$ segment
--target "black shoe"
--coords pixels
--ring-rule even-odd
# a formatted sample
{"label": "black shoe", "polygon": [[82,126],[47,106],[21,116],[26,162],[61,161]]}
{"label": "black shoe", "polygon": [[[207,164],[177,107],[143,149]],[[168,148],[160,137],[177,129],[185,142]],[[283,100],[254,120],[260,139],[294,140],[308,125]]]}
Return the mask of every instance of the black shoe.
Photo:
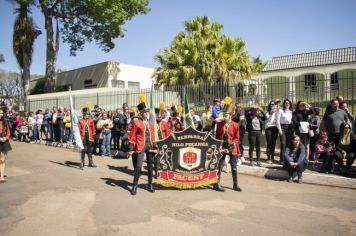
{"label": "black shoe", "polygon": [[214,186],[214,190],[221,192],[225,192],[225,189],[224,188],[219,185],[221,184],[215,184]]}
{"label": "black shoe", "polygon": [[83,162],[82,164],[81,162],[79,167],[82,171],[84,167],[84,166]]}
{"label": "black shoe", "polygon": [[131,195],[136,195],[137,189],[137,185],[134,185],[133,188],[132,186]]}
{"label": "black shoe", "polygon": [[235,191],[242,192],[242,190],[237,184],[233,186],[233,190]]}
{"label": "black shoe", "polygon": [[148,192],[154,193],[155,191],[152,185],[148,185],[146,189]]}
{"label": "black shoe", "polygon": [[96,165],[92,164],[89,164],[89,167],[94,168],[96,168]]}

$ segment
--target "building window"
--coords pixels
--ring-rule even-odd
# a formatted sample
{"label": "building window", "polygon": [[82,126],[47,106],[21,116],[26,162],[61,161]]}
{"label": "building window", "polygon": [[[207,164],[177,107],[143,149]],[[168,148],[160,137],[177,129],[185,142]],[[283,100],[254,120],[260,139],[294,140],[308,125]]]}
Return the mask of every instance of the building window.
{"label": "building window", "polygon": [[338,73],[336,72],[332,74],[331,73],[330,82],[330,89],[333,90],[338,90],[339,88],[339,84]]}
{"label": "building window", "polygon": [[112,80],[111,83],[112,87],[115,88],[125,88],[125,81],[119,80]]}
{"label": "building window", "polygon": [[133,89],[136,90],[134,89],[139,90],[140,88],[140,83],[138,82],[128,82],[128,89]]}
{"label": "building window", "polygon": [[90,79],[87,80],[85,80],[84,83],[84,88],[93,88],[97,87],[97,85],[92,83],[94,82]]}
{"label": "building window", "polygon": [[307,74],[304,76],[305,88],[306,89],[311,89],[312,92],[316,92],[317,85],[316,80],[316,75],[314,74]]}
{"label": "building window", "polygon": [[92,84],[92,80],[90,78],[89,80],[85,80],[84,83],[84,85],[91,85]]}

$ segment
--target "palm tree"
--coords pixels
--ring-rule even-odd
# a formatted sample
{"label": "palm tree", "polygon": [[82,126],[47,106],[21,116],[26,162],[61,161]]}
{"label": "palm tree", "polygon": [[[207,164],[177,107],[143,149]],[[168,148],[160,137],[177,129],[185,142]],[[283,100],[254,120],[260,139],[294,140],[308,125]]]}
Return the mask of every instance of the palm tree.
{"label": "palm tree", "polygon": [[41,33],[36,26],[33,20],[29,15],[30,13],[30,7],[32,3],[33,5],[33,0],[16,0],[18,7],[14,12],[18,14],[15,20],[14,26],[13,39],[13,51],[17,60],[17,62],[20,68],[22,80],[22,86],[24,97],[24,106],[27,110],[26,104],[26,100],[29,93],[30,71],[30,66],[32,62],[33,49],[34,41]]}
{"label": "palm tree", "polygon": [[208,17],[197,17],[193,20],[184,22],[185,30],[177,34],[173,40],[169,48],[162,49],[160,53],[156,55],[154,59],[160,64],[155,70],[154,76],[158,84],[173,85],[196,84],[207,82],[211,83],[216,82],[224,82],[248,77],[252,71],[248,52],[245,50],[246,44],[242,39],[229,37],[220,33],[224,26],[216,22],[211,23]]}

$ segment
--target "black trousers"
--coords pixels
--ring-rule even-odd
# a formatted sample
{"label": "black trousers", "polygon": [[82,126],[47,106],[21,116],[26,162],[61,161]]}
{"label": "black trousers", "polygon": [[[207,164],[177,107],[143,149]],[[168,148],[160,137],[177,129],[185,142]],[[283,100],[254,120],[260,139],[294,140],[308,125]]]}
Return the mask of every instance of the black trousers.
{"label": "black trousers", "polygon": [[92,150],[93,142],[92,142],[87,139],[85,140],[83,140],[83,144],[84,148],[85,149],[81,150],[81,160],[84,164],[85,154],[89,155],[88,156],[89,164],[93,164],[92,155]]}
{"label": "black trousers", "polygon": [[283,159],[283,154],[288,144],[288,142],[290,142],[292,135],[292,130],[293,128],[291,124],[281,124],[282,134],[281,136],[280,134],[280,160],[283,164],[284,160]]}
{"label": "black trousers", "polygon": [[274,160],[275,152],[275,148],[278,135],[278,128],[276,127],[270,127],[265,130],[267,145],[267,154],[268,160]]}
{"label": "black trousers", "polygon": [[[238,156],[236,155],[232,155],[230,152],[230,163],[229,161],[231,168],[232,171],[237,171],[237,160]],[[227,154],[223,154],[222,158],[219,161],[219,166],[218,164],[219,169],[218,176],[219,174],[219,178],[220,180],[220,176],[225,163],[225,161]]]}
{"label": "black trousers", "polygon": [[152,153],[147,150],[146,151],[142,151],[138,153],[137,152],[133,153],[132,157],[132,161],[135,172],[137,170],[141,171],[142,169],[143,164],[144,160],[144,154],[146,154],[147,162],[147,167],[149,175],[153,173],[153,157]]}
{"label": "black trousers", "polygon": [[347,152],[346,157],[346,167],[344,164],[342,154],[339,150],[335,151],[335,158],[338,164],[341,169],[349,169],[352,165],[355,159],[355,152]]}
{"label": "black trousers", "polygon": [[325,152],[320,154],[319,159],[322,159],[323,161],[322,167],[326,170],[331,170],[332,168],[332,163],[334,159],[334,153],[329,152]]}
{"label": "black trousers", "polygon": [[249,158],[251,163],[253,159],[253,152],[256,147],[256,152],[257,162],[261,161],[260,160],[261,150],[261,145],[260,147],[261,141],[261,131],[252,131],[248,132],[249,152]]}

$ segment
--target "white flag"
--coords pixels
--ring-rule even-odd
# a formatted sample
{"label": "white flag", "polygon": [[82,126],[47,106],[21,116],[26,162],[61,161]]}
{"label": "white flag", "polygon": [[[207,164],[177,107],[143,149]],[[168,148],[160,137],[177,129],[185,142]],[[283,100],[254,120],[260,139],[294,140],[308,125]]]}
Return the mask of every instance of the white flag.
{"label": "white flag", "polygon": [[72,119],[72,127],[74,138],[76,144],[81,150],[84,149],[83,143],[81,139],[80,132],[78,126],[78,119],[74,112],[73,105],[72,95],[71,92],[71,88],[69,88],[70,104]]}

